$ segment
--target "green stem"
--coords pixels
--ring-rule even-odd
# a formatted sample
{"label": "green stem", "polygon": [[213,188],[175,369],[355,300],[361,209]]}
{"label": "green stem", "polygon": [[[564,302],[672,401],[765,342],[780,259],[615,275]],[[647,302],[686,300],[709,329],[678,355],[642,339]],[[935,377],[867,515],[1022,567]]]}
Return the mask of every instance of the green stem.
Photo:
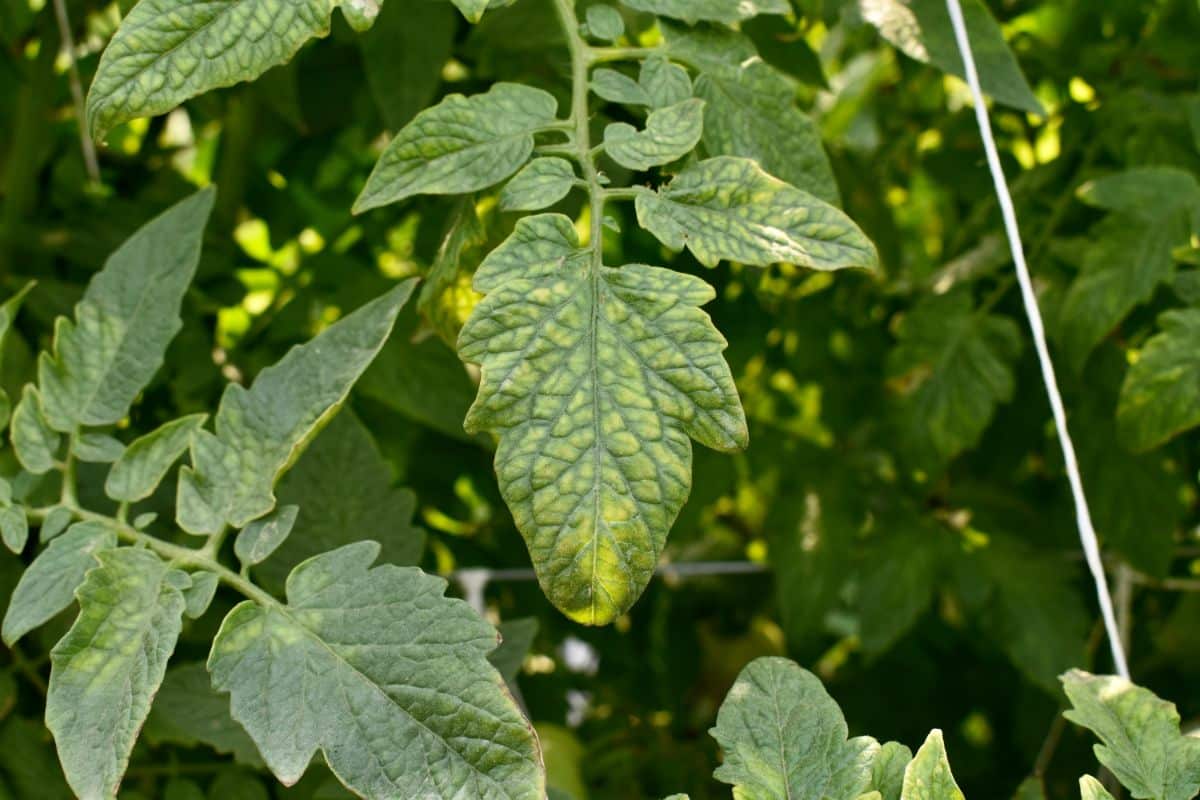
{"label": "green stem", "polygon": [[[586,51],[590,64],[607,63],[617,61],[639,60],[653,55],[660,51],[658,47],[589,47]],[[579,38],[576,32],[568,32],[568,37]]]}

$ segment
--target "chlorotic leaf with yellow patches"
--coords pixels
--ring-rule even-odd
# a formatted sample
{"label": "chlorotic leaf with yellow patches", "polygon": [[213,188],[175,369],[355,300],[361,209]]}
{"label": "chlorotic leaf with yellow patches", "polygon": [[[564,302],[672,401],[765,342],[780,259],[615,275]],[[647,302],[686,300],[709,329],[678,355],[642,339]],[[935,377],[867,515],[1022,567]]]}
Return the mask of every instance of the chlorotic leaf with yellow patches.
{"label": "chlorotic leaf with yellow patches", "polygon": [[581,246],[569,218],[548,214],[521,219],[512,236],[484,261],[475,276],[475,287],[485,295],[459,337],[460,356],[482,367],[481,388],[465,422],[469,431],[491,430],[501,437],[495,460],[501,490],[527,543],[544,592],[569,617],[588,624],[608,624],[632,605],[651,577],[671,526],[689,492],[691,480],[691,438],[717,450],[737,450],[747,443],[746,421],[723,353],[726,343],[699,307],[714,297],[713,289],[698,278],[650,266],[602,267],[592,250]]}
{"label": "chlorotic leaf with yellow patches", "polygon": [[87,800],[103,800],[116,794],[139,731],[148,714],[180,632],[185,603],[182,591],[190,585],[190,578],[148,550],[126,547],[99,552],[100,565],[89,572],[76,594],[81,607],[77,620],[51,653],[52,666],[46,703],[46,724],[54,736],[65,775],[76,795]]}
{"label": "chlorotic leaf with yellow patches", "polygon": [[416,281],[409,279],[330,326],[307,343],[294,347],[277,363],[261,372],[249,389],[236,383],[226,387],[215,418],[215,434],[204,430],[194,431],[191,442],[192,466],[180,469],[177,518],[181,528],[195,534],[210,534],[228,525],[240,528],[275,508],[274,486],[278,478],[344,402],[352,386],[375,357],[390,335],[398,312],[411,294]]}
{"label": "chlorotic leaf with yellow patches", "polygon": [[557,102],[547,91],[523,85],[503,82],[494,85],[485,93],[468,97],[458,94],[447,96],[437,105],[420,113],[392,139],[380,157],[354,207],[355,214],[421,194],[462,194],[487,188],[513,175],[529,158],[533,151],[535,133],[555,126]]}
{"label": "chlorotic leaf with yellow patches", "polygon": [[721,156],[690,165],[658,192],[640,192],[635,202],[639,223],[672,250],[689,249],[705,266],[715,266],[721,259],[761,266],[786,262],[822,271],[853,267],[874,268],[879,261],[873,244],[849,217],[838,209],[812,195],[768,175],[755,162],[744,158]]}
{"label": "chlorotic leaf with yellow patches", "polygon": [[945,749],[942,731],[933,729],[906,769],[903,783],[902,800],[964,800],[964,796],[954,779]]}
{"label": "chlorotic leaf with yellow patches", "polygon": [[577,180],[574,168],[565,158],[536,158],[517,173],[506,185],[500,194],[500,208],[504,211],[535,211],[551,206],[565,198]]}
{"label": "chlorotic leaf with yellow patches", "polygon": [[247,600],[230,611],[217,635],[208,662],[216,690],[230,693],[232,717],[247,730],[270,769],[287,786],[299,780],[319,749],[334,774],[350,789],[364,798],[470,797],[485,800],[542,800],[545,791],[540,749],[534,734],[486,656],[498,645],[496,630],[462,601],[444,598],[445,582],[411,567],[372,564],[380,553],[378,544],[367,540],[306,560],[287,578],[287,604],[261,606]]}

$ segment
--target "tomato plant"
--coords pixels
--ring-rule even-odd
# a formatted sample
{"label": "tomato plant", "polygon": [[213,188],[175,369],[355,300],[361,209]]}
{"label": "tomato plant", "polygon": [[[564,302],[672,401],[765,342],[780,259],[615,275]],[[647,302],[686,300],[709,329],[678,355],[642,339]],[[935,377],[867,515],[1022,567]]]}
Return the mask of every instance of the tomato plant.
{"label": "tomato plant", "polygon": [[1074,528],[1072,500],[967,92],[964,63],[944,0],[137,0],[0,0],[0,431],[0,576],[6,661],[0,675],[0,798],[700,798],[934,800],[987,796],[1188,799],[1200,793],[1197,476],[1200,415],[1200,6],[1189,0],[963,2],[965,23],[1009,178],[1134,682],[1116,676]]}

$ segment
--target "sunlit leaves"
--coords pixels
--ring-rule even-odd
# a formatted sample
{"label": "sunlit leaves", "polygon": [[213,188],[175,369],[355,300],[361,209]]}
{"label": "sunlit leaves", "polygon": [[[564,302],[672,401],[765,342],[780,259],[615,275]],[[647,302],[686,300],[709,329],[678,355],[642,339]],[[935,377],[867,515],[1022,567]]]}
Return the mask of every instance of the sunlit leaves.
{"label": "sunlit leaves", "polygon": [[72,320],[61,318],[56,326],[53,355],[43,354],[39,361],[38,377],[44,413],[50,425],[61,432],[71,432],[81,425],[97,426],[114,424],[125,416],[135,398],[161,366],[166,348],[181,326],[179,306],[198,264],[203,231],[216,195],[210,187],[190,196],[142,227],[108,258],[102,271],[93,276]]}
{"label": "sunlit leaves", "polygon": [[785,14],[792,11],[786,0],[620,0],[623,4],[632,9],[684,20],[690,24],[703,20],[728,23],[733,23],[748,19],[759,14]]}
{"label": "sunlit leaves", "polygon": [[48,621],[73,603],[75,590],[81,583],[87,570],[97,565],[96,554],[116,546],[116,534],[110,527],[96,522],[82,522],[72,526],[63,534],[54,538],[22,574],[11,599],[3,621],[3,639],[10,646],[29,631]]}
{"label": "sunlit leaves", "polygon": [[374,542],[362,542],[314,558],[298,566],[287,580],[288,605],[259,606],[249,602],[237,606],[224,621],[208,662],[216,688],[231,693],[232,716],[247,729],[273,773],[288,786],[300,778],[318,749],[342,782],[366,798],[417,797],[427,795],[539,800],[544,793],[539,750],[532,731],[505,690],[502,679],[485,657],[497,644],[496,631],[462,602],[443,598],[445,582],[414,569],[372,564],[380,550]]}
{"label": "sunlit leaves", "polygon": [[200,430],[192,434],[192,467],[180,470],[178,521],[184,529],[194,533],[212,533],[227,524],[240,527],[271,510],[275,504],[273,489],[277,478],[342,404],[351,388],[387,340],[400,309],[411,293],[415,283],[410,279],[325,329],[308,343],[297,346],[274,365],[262,371],[249,389],[233,383],[224,392],[215,420],[215,434]]}
{"label": "sunlit leaves", "polygon": [[636,199],[638,222],[672,250],[689,249],[701,263],[713,267],[722,259],[761,266],[777,263],[788,263],[825,271],[851,267],[873,268],[877,263],[877,255],[871,242],[845,214],[816,197],[772,177],[747,158],[717,157],[689,166],[656,193],[641,192]]}
{"label": "sunlit leaves", "polygon": [[1064,714],[1071,721],[1091,730],[1103,742],[1094,748],[1097,757],[1130,791],[1133,797],[1160,800],[1191,800],[1200,789],[1200,738],[1184,736],[1180,731],[1180,718],[1174,704],[1161,700],[1148,690],[1115,676],[1095,676],[1079,670],[1073,670],[1062,676],[1063,687],[1073,707]]}
{"label": "sunlit leaves", "polygon": [[93,137],[100,138],[111,128],[130,119],[164,113],[187,99],[210,90],[256,78],[271,67],[289,60],[308,39],[327,34],[334,0],[217,0],[141,0],[129,13],[103,55],[87,99],[87,119]]}
{"label": "sunlit leaves", "polygon": [[181,590],[191,582],[185,574],[172,568],[147,549],[121,548],[99,553],[100,566],[90,571],[77,593],[80,604],[79,618],[52,652],[52,666],[46,709],[46,724],[54,735],[66,778],[81,799],[98,800],[115,796],[136,738],[160,684],[180,630],[184,601]]}
{"label": "sunlit leaves", "polygon": [[[858,6],[864,18],[878,28],[882,36],[909,56],[961,78],[965,76],[962,59],[958,51],[948,11],[943,0],[858,0]],[[966,25],[983,90],[1000,102],[1029,113],[1044,116],[1045,112],[1033,93],[1004,37],[1000,27],[981,0],[963,0],[962,7]]]}
{"label": "sunlit leaves", "polygon": [[497,83],[486,93],[467,97],[457,94],[446,97],[436,106],[422,112],[395,136],[384,151],[354,206],[356,214],[419,194],[460,194],[487,188],[514,174],[530,157],[534,146],[534,133],[554,127],[557,103],[552,95],[542,90],[520,84]]}
{"label": "sunlit leaves", "polygon": [[1118,428],[1123,440],[1136,450],[1147,450],[1200,423],[1200,310],[1188,309],[1164,313],[1159,320],[1160,332],[1147,342],[1130,368],[1122,388],[1117,413]]}
{"label": "sunlit leaves", "polygon": [[553,214],[523,219],[510,239],[487,258],[476,274],[475,287],[486,294],[459,337],[460,356],[483,366],[480,393],[465,422],[469,431],[491,430],[501,434],[495,462],[501,489],[527,542],[544,591],[556,606],[573,618],[591,624],[605,624],[629,608],[649,580],[668,532],[690,488],[691,437],[710,447],[729,451],[746,445],[747,431],[737,392],[722,354],[725,342],[699,307],[713,298],[713,290],[698,278],[639,264],[616,269],[594,265],[592,251],[581,247],[570,219]]}
{"label": "sunlit leaves", "polygon": [[647,118],[645,129],[640,131],[627,123],[613,123],[606,128],[604,136],[605,152],[617,163],[634,170],[644,170],[672,162],[691,152],[699,142],[703,127],[704,100],[690,99],[674,105],[652,111]]}
{"label": "sunlit leaves", "polygon": [[898,429],[913,461],[926,467],[942,464],[976,443],[993,418],[997,406],[1011,399],[1014,389],[1013,363],[1021,351],[1020,330],[1012,320],[975,309],[968,290],[958,290],[924,300],[903,318],[898,329],[898,343],[887,359],[888,382],[895,399]]}
{"label": "sunlit leaves", "polygon": [[953,776],[947,756],[941,731],[936,729],[931,732],[906,769],[902,793],[903,800],[965,800]]}

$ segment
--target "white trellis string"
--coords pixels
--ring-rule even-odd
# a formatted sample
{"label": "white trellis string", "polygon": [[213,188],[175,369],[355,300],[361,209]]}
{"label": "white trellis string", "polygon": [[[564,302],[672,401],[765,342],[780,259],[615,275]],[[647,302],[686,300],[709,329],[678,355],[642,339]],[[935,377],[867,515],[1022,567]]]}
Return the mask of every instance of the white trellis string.
{"label": "white trellis string", "polygon": [[1047,343],[1042,319],[1026,261],[1013,203],[1001,165],[959,0],[945,0],[973,99],[975,113],[1007,234],[1025,309],[1040,364],[1044,384],[1050,403],[1074,501],[1078,531],[1085,557],[1094,581],[1116,671],[1122,677],[1129,679],[1129,671],[1096,535],[1091,518],[1073,444],[1068,431],[1066,415]]}

